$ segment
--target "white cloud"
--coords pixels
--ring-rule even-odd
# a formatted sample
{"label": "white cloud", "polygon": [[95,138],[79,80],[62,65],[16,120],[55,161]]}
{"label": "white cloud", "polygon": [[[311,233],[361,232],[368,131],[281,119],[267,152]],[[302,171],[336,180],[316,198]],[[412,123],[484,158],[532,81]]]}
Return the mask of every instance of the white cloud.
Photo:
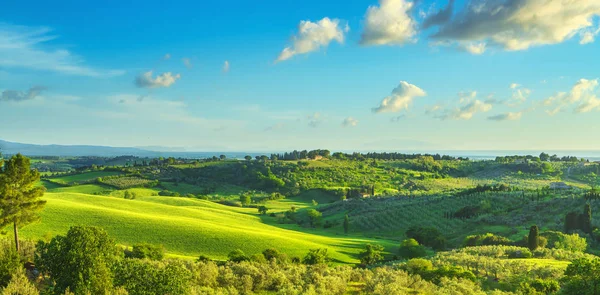
{"label": "white cloud", "polygon": [[519,120],[522,116],[523,113],[521,112],[507,112],[509,113],[500,114],[493,116],[488,117],[488,120],[499,121],[515,120]]}
{"label": "white cloud", "polygon": [[169,60],[171,58],[171,54],[168,53],[164,55],[163,58],[165,60]]}
{"label": "white cloud", "polygon": [[465,42],[467,43],[462,43],[461,46],[464,50],[472,54],[476,55],[480,55],[486,52],[486,43],[484,42]]}
{"label": "white cloud", "polygon": [[529,97],[531,93],[531,90],[520,85],[516,83],[512,83],[510,86],[511,91],[512,89],[512,94],[511,98],[507,103],[507,105],[512,107],[517,106],[525,102]]}
{"label": "white cloud", "polygon": [[[454,19],[440,26],[439,31],[432,36],[434,39],[455,42],[470,42],[474,41],[491,43],[499,46],[506,50],[523,50],[536,46],[561,43],[593,25],[594,16],[600,15],[600,0],[514,0],[502,1],[498,0],[488,1],[470,0],[463,11],[457,13]],[[589,37],[585,38],[589,42]]]}
{"label": "white cloud", "polygon": [[345,127],[353,127],[358,125],[358,120],[352,117],[346,117],[342,123],[342,125]]}
{"label": "white cloud", "polygon": [[71,75],[97,77],[107,77],[121,75],[125,73],[123,70],[103,70],[95,69],[85,65],[82,58],[72,54],[71,52],[65,49],[51,49],[43,48],[46,42],[57,39],[57,35],[51,35],[52,30],[46,27],[29,27],[4,24],[0,23],[0,67],[15,68],[22,68],[35,70],[50,71]]}
{"label": "white cloud", "polygon": [[448,119],[463,120],[470,120],[475,114],[480,113],[484,113],[489,111],[492,109],[492,105],[488,103],[479,100],[475,100],[461,107],[456,108],[452,110],[446,110],[443,114],[435,117],[444,120]]}
{"label": "white cloud", "polygon": [[186,68],[190,69],[194,66],[193,65],[190,58],[182,58],[182,61]]}
{"label": "white cloud", "polygon": [[435,25],[439,25],[448,22],[451,18],[453,10],[455,0],[449,0],[446,8],[440,10],[436,13],[431,14],[424,19],[422,26],[423,29],[426,29]]}
{"label": "white cloud", "polygon": [[46,90],[46,88],[41,86],[34,86],[36,87],[32,87],[26,92],[19,91],[13,90],[4,90],[0,95],[0,102],[3,101],[13,101],[17,102],[34,99],[35,98],[44,90]]}
{"label": "white cloud", "polygon": [[230,65],[229,61],[226,60],[223,65],[222,71],[224,72],[222,73],[228,73],[230,69]]}
{"label": "white cloud", "polygon": [[600,102],[596,94],[599,83],[598,79],[591,80],[585,79],[580,79],[572,88],[569,92],[559,92],[543,101],[543,105],[549,108],[546,112],[550,115],[554,115],[568,107],[575,106],[574,112],[579,113],[584,113],[600,109]]}
{"label": "white cloud", "polygon": [[428,114],[432,114],[442,109],[443,106],[440,104],[434,104],[436,105],[427,106],[425,109],[425,114],[430,115]]}
{"label": "white cloud", "polygon": [[401,81],[398,87],[393,90],[391,95],[384,98],[381,103],[379,107],[372,109],[373,112],[378,113],[393,112],[397,112],[408,109],[410,105],[416,97],[421,97],[426,96],[426,92],[420,88],[416,86],[405,81]]}
{"label": "white cloud", "polygon": [[471,101],[477,97],[477,91],[462,91],[458,93],[459,101],[460,104],[467,103],[471,102]]}
{"label": "white cloud", "polygon": [[315,23],[310,21],[301,21],[298,27],[298,34],[292,38],[292,46],[284,48],[275,62],[285,61],[296,55],[304,54],[317,51],[323,47],[327,48],[332,41],[336,41],[339,43],[343,43],[345,38],[345,34],[350,28],[346,25],[343,29],[339,19],[331,19],[326,17]]}
{"label": "white cloud", "polygon": [[150,88],[169,87],[175,83],[181,76],[180,74],[173,75],[170,71],[159,75],[154,78],[152,77],[153,71],[149,71],[144,73],[143,73],[136,78],[135,82],[138,87],[143,88]]}
{"label": "white cloud", "polygon": [[401,45],[417,41],[415,36],[417,33],[417,23],[410,15],[411,11],[413,7],[413,3],[405,0],[380,0],[380,6],[370,6],[367,11],[365,17],[365,26],[360,43],[364,45]]}

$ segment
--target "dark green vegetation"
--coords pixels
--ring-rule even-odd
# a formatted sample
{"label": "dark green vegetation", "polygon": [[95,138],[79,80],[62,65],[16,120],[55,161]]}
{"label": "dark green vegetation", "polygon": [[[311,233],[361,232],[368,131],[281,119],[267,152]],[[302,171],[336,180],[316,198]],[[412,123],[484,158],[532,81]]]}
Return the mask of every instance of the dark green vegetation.
{"label": "dark green vegetation", "polygon": [[[237,160],[217,157],[203,160],[123,158],[128,160],[120,165],[80,165],[67,172],[52,171],[44,174],[39,185],[47,187],[45,209],[40,213],[43,221],[24,227],[22,237],[44,241],[37,244],[36,267],[45,274],[36,288],[42,290],[51,284],[56,292],[97,293],[103,290],[115,294],[210,294],[216,293],[347,294],[477,294],[511,292],[519,294],[594,294],[594,276],[586,276],[581,269],[593,269],[600,251],[600,235],[596,214],[600,211],[597,174],[600,165],[568,157],[500,157],[493,161],[474,161],[438,155],[407,155],[394,153],[344,154],[319,150],[297,152]],[[71,267],[68,273],[52,267],[64,258],[65,263],[98,266],[88,271]],[[21,278],[16,271],[7,271],[6,282]],[[17,265],[35,259],[17,254]],[[94,281],[93,285],[80,286],[77,280]],[[79,241],[94,240],[82,246]]]}

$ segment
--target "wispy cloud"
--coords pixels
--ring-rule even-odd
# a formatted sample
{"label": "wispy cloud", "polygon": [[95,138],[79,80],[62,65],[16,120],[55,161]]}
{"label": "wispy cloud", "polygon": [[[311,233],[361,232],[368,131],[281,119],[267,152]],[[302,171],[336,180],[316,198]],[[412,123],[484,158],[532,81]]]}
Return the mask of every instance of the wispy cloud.
{"label": "wispy cloud", "polygon": [[484,113],[489,111],[492,109],[492,105],[488,103],[484,102],[480,100],[474,100],[464,105],[464,106],[446,110],[443,114],[435,116],[437,118],[443,120],[449,119],[460,120],[468,120],[472,119],[475,114],[480,113]]}
{"label": "wispy cloud", "polygon": [[228,73],[230,69],[230,65],[229,61],[226,60],[223,65],[222,72],[224,73]]}
{"label": "wispy cloud", "polygon": [[306,117],[308,121],[308,125],[311,127],[315,128],[319,126],[323,121],[323,119],[321,113],[317,112],[315,112],[315,113]]}
{"label": "wispy cloud", "polygon": [[0,23],[0,66],[10,68],[22,68],[34,70],[49,71],[71,75],[97,77],[108,77],[121,75],[126,72],[122,70],[108,70],[96,69],[86,65],[81,57],[75,55],[65,49],[48,49],[44,47],[45,44],[58,38],[58,36],[51,34],[52,30],[47,27],[31,27],[12,25]]}
{"label": "wispy cloud", "polygon": [[35,86],[30,88],[27,92],[18,91],[14,90],[6,90],[1,93],[0,98],[0,102],[3,101],[13,101],[18,102],[22,101],[31,100],[35,98],[44,90],[46,90],[46,87],[40,86]]}
{"label": "wispy cloud", "polygon": [[359,121],[356,119],[352,117],[348,117],[343,120],[342,125],[344,127],[353,127],[357,126]]}
{"label": "wispy cloud", "polygon": [[144,73],[143,73],[136,77],[135,82],[136,86],[143,88],[152,88],[169,87],[175,83],[181,76],[180,74],[173,75],[170,71],[159,75],[154,78],[152,77],[153,71],[149,71]]}
{"label": "wispy cloud", "polygon": [[507,112],[509,113],[497,114],[499,115],[490,116],[489,115],[488,120],[497,121],[502,121],[519,120],[522,116],[523,113],[521,112]]}
{"label": "wispy cloud", "polygon": [[285,61],[297,55],[310,53],[329,46],[332,41],[336,41],[339,43],[343,43],[345,38],[345,33],[349,31],[349,27],[341,24],[339,19],[331,19],[326,17],[316,22],[306,21],[301,21],[298,27],[298,34],[292,38],[292,45],[283,49],[276,61],[277,62]]}
{"label": "wispy cloud", "polygon": [[599,83],[598,79],[591,80],[587,79],[581,79],[567,92],[559,92],[552,96],[547,98],[543,101],[543,105],[547,107],[546,113],[552,116],[572,106],[574,107],[573,111],[576,113],[584,113],[596,110],[600,110],[600,100],[596,93]]}
{"label": "wispy cloud", "polygon": [[193,68],[193,66],[192,62],[190,58],[182,58],[182,61],[185,67],[189,69]]}

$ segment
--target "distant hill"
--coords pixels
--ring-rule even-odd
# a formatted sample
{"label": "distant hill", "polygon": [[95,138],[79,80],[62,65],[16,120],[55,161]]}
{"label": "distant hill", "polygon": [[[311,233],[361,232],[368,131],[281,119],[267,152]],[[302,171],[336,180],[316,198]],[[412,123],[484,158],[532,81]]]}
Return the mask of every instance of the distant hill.
{"label": "distant hill", "polygon": [[123,147],[92,146],[90,145],[42,145],[17,143],[0,140],[0,151],[4,154],[13,154],[20,153],[29,156],[103,156],[107,157],[127,155],[146,157],[144,156],[155,156],[161,153],[157,152],[137,148]]}
{"label": "distant hill", "polygon": [[133,147],[117,147],[103,146],[81,145],[42,145],[18,143],[0,140],[0,151],[2,154],[9,155],[20,153],[27,156],[48,156],[73,157],[88,156],[109,157],[122,156],[155,157],[198,158],[207,158],[224,154],[229,158],[236,158],[240,159],[247,155],[254,157],[258,155],[268,154],[269,153],[243,152],[191,152],[181,151],[181,149],[164,147],[147,147],[143,148]]}

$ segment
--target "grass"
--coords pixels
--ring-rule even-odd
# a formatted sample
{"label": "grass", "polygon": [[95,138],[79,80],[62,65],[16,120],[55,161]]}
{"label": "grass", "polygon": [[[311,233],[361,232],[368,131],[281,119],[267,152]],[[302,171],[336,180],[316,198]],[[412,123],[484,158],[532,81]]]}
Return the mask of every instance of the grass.
{"label": "grass", "polygon": [[85,182],[92,181],[98,178],[111,176],[120,175],[122,172],[106,171],[96,171],[92,172],[88,172],[84,173],[65,176],[61,176],[49,179],[54,182],[61,184],[67,184],[80,183]]}
{"label": "grass", "polygon": [[97,226],[104,228],[124,247],[143,242],[164,245],[170,255],[196,257],[202,254],[215,259],[224,259],[231,250],[240,249],[249,254],[258,253],[267,248],[277,248],[291,256],[302,257],[309,249],[320,248],[327,248],[331,251],[333,259],[339,263],[358,263],[357,255],[367,243],[381,244],[389,250],[394,250],[394,244],[390,241],[332,235],[318,235],[308,231],[304,232],[280,228],[262,222],[255,209],[235,208],[197,199],[149,196],[133,200],[76,193],[47,193],[44,198],[48,202],[41,214],[42,222],[24,227],[21,232],[23,237],[36,239],[65,233],[70,226],[78,225]]}

